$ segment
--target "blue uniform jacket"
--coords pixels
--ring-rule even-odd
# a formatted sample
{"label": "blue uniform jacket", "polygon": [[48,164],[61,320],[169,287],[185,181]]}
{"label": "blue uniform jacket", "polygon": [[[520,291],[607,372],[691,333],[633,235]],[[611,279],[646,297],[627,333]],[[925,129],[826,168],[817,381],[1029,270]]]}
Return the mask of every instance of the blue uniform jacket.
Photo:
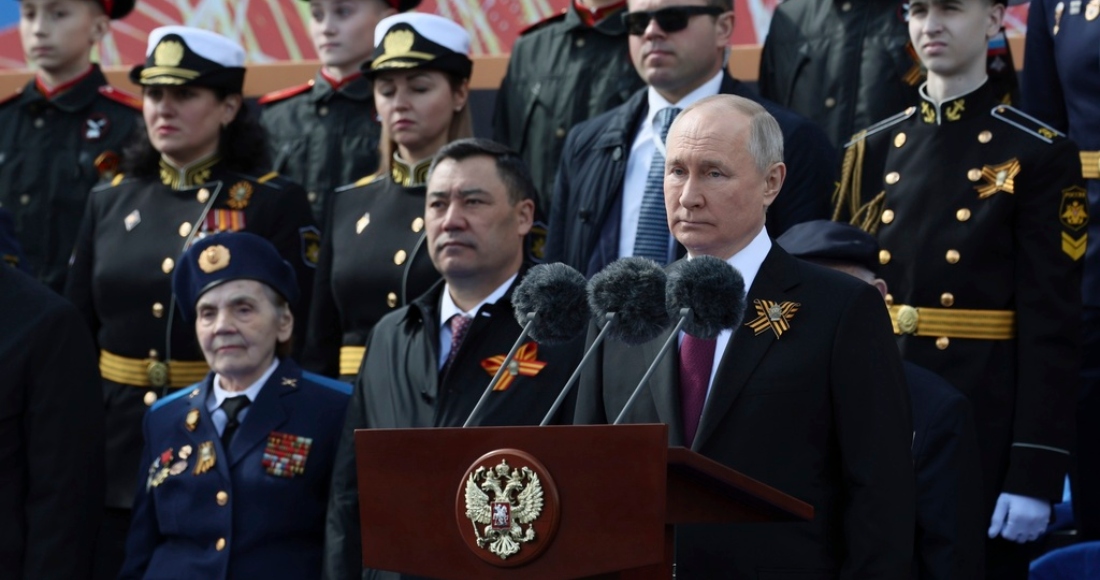
{"label": "blue uniform jacket", "polygon": [[125,564],[119,578],[285,578],[289,579],[320,578],[325,515],[334,456],[350,393],[350,386],[306,372],[290,359],[284,359],[257,395],[234,438],[227,456],[205,403],[213,381],[212,372],[202,382],[161,400],[147,412],[144,422],[145,439]]}

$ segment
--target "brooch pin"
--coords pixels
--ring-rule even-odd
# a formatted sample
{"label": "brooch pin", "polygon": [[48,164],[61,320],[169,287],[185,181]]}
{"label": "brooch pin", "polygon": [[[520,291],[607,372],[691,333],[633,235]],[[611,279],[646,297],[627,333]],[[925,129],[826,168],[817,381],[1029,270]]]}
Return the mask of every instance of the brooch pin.
{"label": "brooch pin", "polygon": [[200,414],[199,410],[192,408],[187,414],[185,420],[185,426],[188,431],[191,432],[195,431],[199,422]]}
{"label": "brooch pin", "polygon": [[198,451],[198,457],[193,472],[196,476],[208,472],[216,463],[216,454],[214,449],[213,440],[200,443]]}
{"label": "brooch pin", "polygon": [[745,325],[754,330],[754,335],[760,335],[770,328],[778,340],[784,332],[790,329],[790,321],[801,306],[800,303],[790,302],[776,302],[768,300],[756,299],[753,301],[758,317]]}
{"label": "brooch pin", "polygon": [[[492,391],[502,391],[507,390],[518,375],[534,377],[546,366],[546,362],[537,360],[537,342],[528,342],[518,350],[506,373],[503,374],[494,386]],[[495,376],[507,355],[502,354],[487,358],[481,361],[481,366],[487,371],[490,376]]]}
{"label": "brooch pin", "polygon": [[1000,191],[1012,194],[1014,193],[1014,179],[1020,170],[1020,163],[1014,158],[1004,163],[991,166],[982,166],[981,179],[985,180],[983,184],[975,186],[979,199],[985,199]]}

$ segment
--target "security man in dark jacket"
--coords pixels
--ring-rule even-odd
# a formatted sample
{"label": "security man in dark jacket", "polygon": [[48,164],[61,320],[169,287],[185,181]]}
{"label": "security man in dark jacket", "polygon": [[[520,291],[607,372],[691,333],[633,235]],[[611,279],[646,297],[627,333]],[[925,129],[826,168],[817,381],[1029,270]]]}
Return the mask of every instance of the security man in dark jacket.
{"label": "security man in dark jacket", "polygon": [[966,394],[973,405],[981,450],[986,514],[991,516],[986,554],[987,575],[992,578],[1025,578],[1028,550],[1014,544],[1035,540],[1048,524],[1051,502],[1061,498],[1073,431],[1073,407],[1080,356],[1080,278],[1087,237],[1088,210],[1077,147],[1056,130],[1003,103],[1004,92],[987,80],[984,45],[1000,28],[1005,3],[968,0],[953,4],[921,0],[910,3],[910,35],[929,71],[919,105],[856,135],[847,151],[835,214],[878,234],[882,275],[891,288],[891,312],[904,358],[938,373]]}
{"label": "security man in dark jacket", "polygon": [[[354,429],[383,428],[445,427],[463,425],[520,332],[509,297],[524,273],[524,237],[533,225],[535,188],[517,154],[489,140],[468,139],[448,143],[436,156],[428,183],[425,222],[431,259],[445,279],[413,303],[385,316],[373,329],[354,389],[334,470],[326,536],[325,577],[329,579],[392,578],[399,575],[362,569],[362,560],[354,442]],[[471,425],[538,425],[578,363],[583,345],[579,339],[553,348],[530,341],[520,347],[516,374],[506,373]],[[563,406],[563,417],[572,412]]]}
{"label": "security man in dark jacket", "polygon": [[93,47],[108,32],[111,19],[121,19],[133,9],[134,0],[82,0],[71,2],[64,19],[57,23],[43,0],[29,0],[20,3],[20,32],[24,50],[37,68],[36,76],[22,90],[0,101],[0,206],[11,210],[29,267],[37,278],[59,292],[63,290],[68,262],[90,189],[101,179],[112,179],[118,170],[122,149],[140,128],[140,100],[109,85],[98,65],[90,61]]}
{"label": "security man in dark jacket", "polygon": [[[1022,93],[1024,110],[1068,135],[1080,148],[1081,167],[1091,208],[1100,208],[1100,59],[1100,1],[1066,2],[1051,0],[1032,0],[1029,9]],[[1082,387],[1077,408],[1076,475],[1074,479],[1073,504],[1079,534],[1090,541],[1100,539],[1100,394],[1100,356],[1084,357],[1081,376]],[[1100,353],[1100,241],[1100,220],[1093,219],[1086,225],[1093,243],[1088,244],[1085,255],[1082,293],[1084,342],[1082,353]]]}
{"label": "security man in dark jacket", "polygon": [[574,125],[591,118],[623,103],[645,84],[635,71],[630,60],[627,33],[621,17],[626,5],[625,0],[571,0],[561,13],[535,24],[523,31],[513,46],[506,75],[497,94],[493,124],[494,139],[518,151],[527,163],[539,192],[542,212],[548,216],[554,180],[567,134]]}
{"label": "security man in dark jacket", "polygon": [[[391,14],[414,9],[421,0],[354,0],[348,1],[316,0],[310,3],[310,32],[322,67],[310,82],[266,94],[259,99],[263,112],[261,120],[269,135],[271,155],[274,169],[282,175],[304,186],[316,220],[326,231],[331,193],[334,188],[375,172],[378,166],[378,147],[381,131],[374,106],[371,84],[360,72],[361,65],[370,59],[374,45],[373,34],[378,21]],[[344,10],[352,10],[350,15],[343,15]]]}

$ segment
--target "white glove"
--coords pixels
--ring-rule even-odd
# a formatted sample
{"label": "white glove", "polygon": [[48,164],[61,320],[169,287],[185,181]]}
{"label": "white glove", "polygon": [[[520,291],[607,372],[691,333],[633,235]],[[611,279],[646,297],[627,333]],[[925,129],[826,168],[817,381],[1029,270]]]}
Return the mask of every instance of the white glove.
{"label": "white glove", "polygon": [[991,524],[988,533],[989,538],[994,538],[999,534],[1008,540],[1019,543],[1029,542],[1037,539],[1045,530],[1049,522],[1051,514],[1051,504],[1047,501],[1041,500],[1036,498],[1005,493],[1000,493],[992,517]]}

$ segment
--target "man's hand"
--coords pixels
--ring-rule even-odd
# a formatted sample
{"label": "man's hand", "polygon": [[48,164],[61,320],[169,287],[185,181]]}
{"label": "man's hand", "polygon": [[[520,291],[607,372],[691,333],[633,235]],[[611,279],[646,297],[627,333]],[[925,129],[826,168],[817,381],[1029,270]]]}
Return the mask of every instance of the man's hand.
{"label": "man's hand", "polygon": [[997,501],[988,532],[989,538],[994,538],[999,534],[1008,540],[1020,543],[1034,541],[1045,530],[1049,522],[1051,513],[1051,503],[1035,498],[1005,493],[1001,493]]}

